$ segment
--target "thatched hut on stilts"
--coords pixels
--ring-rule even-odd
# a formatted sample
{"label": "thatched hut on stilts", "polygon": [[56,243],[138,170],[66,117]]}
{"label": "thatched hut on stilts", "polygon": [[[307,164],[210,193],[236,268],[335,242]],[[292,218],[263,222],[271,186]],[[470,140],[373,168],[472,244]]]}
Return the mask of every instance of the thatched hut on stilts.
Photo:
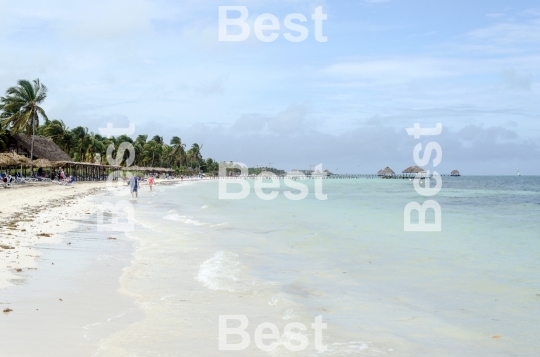
{"label": "thatched hut on stilts", "polygon": [[391,168],[387,167],[378,171],[377,175],[383,177],[381,178],[386,178],[390,177],[395,176],[395,173]]}

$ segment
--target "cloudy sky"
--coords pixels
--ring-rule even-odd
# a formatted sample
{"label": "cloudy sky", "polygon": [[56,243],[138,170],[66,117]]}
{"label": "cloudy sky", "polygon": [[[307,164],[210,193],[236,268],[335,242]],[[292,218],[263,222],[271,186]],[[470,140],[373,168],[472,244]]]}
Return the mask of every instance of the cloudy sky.
{"label": "cloudy sky", "polygon": [[[316,1],[312,0],[224,0],[99,0],[85,1],[63,0],[0,0],[0,92],[15,84],[18,79],[39,79],[49,87],[49,96],[44,105],[50,118],[61,119],[71,128],[82,124],[95,132],[109,121],[118,126],[136,125],[136,134],[180,136],[188,145],[195,141],[203,145],[203,155],[215,159],[241,161],[251,166],[272,164],[278,167],[308,169],[310,165],[322,163],[324,167],[339,173],[372,173],[388,165],[398,172],[413,164],[412,152],[416,141],[404,131],[416,122],[428,127],[440,121],[444,128],[442,135],[431,138],[442,146],[443,160],[436,170],[444,174],[456,168],[467,174],[514,174],[519,166],[523,174],[540,174],[540,7],[538,1],[462,0],[447,1],[393,0]],[[251,36],[243,42],[219,42],[218,6],[246,6]],[[282,24],[276,42],[260,42],[252,31],[257,16],[266,13],[274,14]],[[302,13],[307,19],[308,38],[302,42],[289,42],[284,38],[283,19],[291,13]],[[322,25],[326,42],[317,42],[311,15],[319,5],[329,17]]]}

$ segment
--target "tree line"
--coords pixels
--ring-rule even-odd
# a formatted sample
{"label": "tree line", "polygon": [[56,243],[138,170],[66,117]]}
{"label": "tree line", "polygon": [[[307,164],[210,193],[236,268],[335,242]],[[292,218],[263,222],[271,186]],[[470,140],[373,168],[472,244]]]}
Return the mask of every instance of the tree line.
{"label": "tree line", "polygon": [[[31,157],[33,153],[34,135],[38,135],[51,138],[56,145],[69,154],[73,161],[109,164],[107,160],[107,149],[112,144],[116,150],[122,142],[127,142],[133,145],[135,153],[135,159],[132,165],[141,166],[174,168],[179,173],[188,174],[202,172],[214,173],[218,171],[219,164],[210,158],[204,159],[201,153],[202,145],[194,143],[186,150],[186,144],[177,136],[173,136],[167,145],[162,136],[156,135],[149,139],[149,135],[138,135],[135,140],[126,135],[115,137],[104,137],[90,131],[85,127],[79,126],[72,129],[68,128],[64,122],[58,119],[50,120],[41,106],[47,96],[47,87],[37,79],[31,82],[27,80],[19,80],[17,86],[9,87],[4,97],[0,97],[0,151],[6,150],[11,135],[17,133],[24,133],[32,136]],[[125,165],[128,154],[127,150],[121,164]]]}

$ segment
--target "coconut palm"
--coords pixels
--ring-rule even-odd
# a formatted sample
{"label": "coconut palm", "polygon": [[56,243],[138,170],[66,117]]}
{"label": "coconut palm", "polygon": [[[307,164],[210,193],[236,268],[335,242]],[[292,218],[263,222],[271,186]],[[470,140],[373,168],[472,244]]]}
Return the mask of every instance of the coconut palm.
{"label": "coconut palm", "polygon": [[0,128],[0,151],[4,151],[7,147],[9,142],[9,136],[8,132]]}
{"label": "coconut palm", "polygon": [[40,83],[39,79],[35,79],[32,83],[27,80],[19,80],[17,86],[8,88],[6,92],[6,96],[0,98],[0,108],[2,112],[0,118],[3,119],[1,123],[4,128],[9,128],[14,133],[21,132],[32,133],[32,138],[30,154],[31,161],[33,157],[34,137],[36,128],[39,124],[39,116],[48,121],[45,111],[40,105],[47,98],[47,87]]}
{"label": "coconut palm", "polygon": [[153,166],[155,161],[156,156],[158,156],[161,154],[162,146],[158,143],[156,141],[150,140],[144,145],[143,150],[143,157],[145,162],[150,164],[150,166]]}
{"label": "coconut palm", "polygon": [[173,159],[176,158],[178,159],[178,167],[182,166],[182,161],[185,157],[186,153],[185,152],[185,145],[178,136],[173,136],[173,137],[170,142],[171,147],[172,145],[172,150],[171,155]]}
{"label": "coconut palm", "polygon": [[194,143],[190,149],[188,151],[187,155],[190,159],[190,164],[193,160],[194,161],[196,162],[198,167],[200,172],[200,163],[202,159],[201,151],[202,149],[202,144],[200,147],[198,143]]}
{"label": "coconut palm", "polygon": [[151,140],[156,142],[161,145],[165,144],[164,143],[164,140],[162,136],[156,135],[151,139]]}
{"label": "coconut palm", "polygon": [[74,142],[77,150],[76,152],[78,155],[79,161],[82,162],[83,160],[83,152],[87,151],[85,150],[88,139],[88,128],[82,127],[81,126],[74,128],[72,131],[74,138]]}
{"label": "coconut palm", "polygon": [[92,162],[96,162],[97,158],[101,162],[102,155],[100,154],[104,151],[105,147],[102,141],[101,142],[102,137],[91,132],[88,136],[86,150],[85,154],[87,161]]}
{"label": "coconut palm", "polygon": [[47,120],[44,126],[39,127],[37,131],[38,135],[40,135],[51,138],[55,143],[65,151],[69,150],[69,147],[73,145],[74,139],[74,135],[65,124],[62,120],[53,120],[51,121]]}

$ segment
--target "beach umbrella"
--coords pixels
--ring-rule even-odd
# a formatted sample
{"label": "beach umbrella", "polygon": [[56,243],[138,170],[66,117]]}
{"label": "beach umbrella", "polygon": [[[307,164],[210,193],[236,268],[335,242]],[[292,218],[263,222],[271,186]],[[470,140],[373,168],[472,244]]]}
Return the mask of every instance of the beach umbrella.
{"label": "beach umbrella", "polygon": [[34,160],[33,165],[34,167],[39,168],[50,168],[54,167],[54,164],[48,160],[46,159],[37,159],[39,160]]}

